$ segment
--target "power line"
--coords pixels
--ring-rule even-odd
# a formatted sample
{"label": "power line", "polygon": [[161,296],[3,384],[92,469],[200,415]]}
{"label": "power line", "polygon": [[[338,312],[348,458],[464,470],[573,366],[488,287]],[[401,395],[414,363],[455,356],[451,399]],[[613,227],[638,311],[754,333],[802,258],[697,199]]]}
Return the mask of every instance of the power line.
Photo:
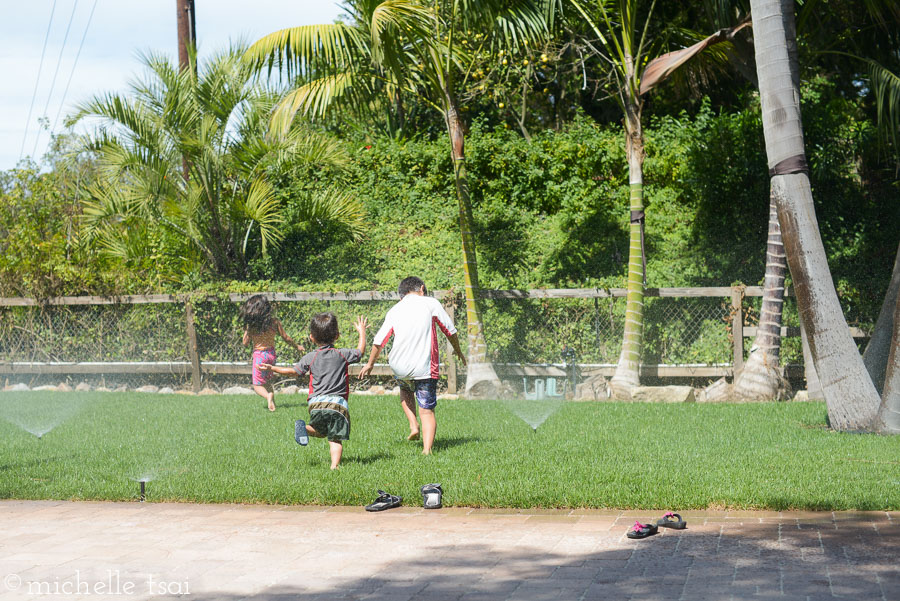
{"label": "power line", "polygon": [[[61,63],[66,43],[71,27],[76,9],[78,4],[78,0],[75,0],[69,22],[66,28],[56,67],[55,69],[50,88],[42,115],[46,117],[58,73]],[[35,156],[37,149],[39,140],[41,136],[41,132],[39,129],[35,142],[32,157]]]}
{"label": "power line", "polygon": [[87,35],[98,0],[94,0],[94,1],[79,47],[75,57],[70,75],[66,84],[60,104],[52,127],[50,131],[55,131],[60,115],[62,111],[67,93],[73,77],[81,51]]}
{"label": "power line", "polygon": [[54,14],[55,12],[56,0],[54,0],[51,10],[50,18],[45,36],[37,77],[29,111],[22,143],[20,151],[19,160],[23,159],[22,158],[27,137],[28,128],[33,109],[34,104],[36,97],[46,49]]}

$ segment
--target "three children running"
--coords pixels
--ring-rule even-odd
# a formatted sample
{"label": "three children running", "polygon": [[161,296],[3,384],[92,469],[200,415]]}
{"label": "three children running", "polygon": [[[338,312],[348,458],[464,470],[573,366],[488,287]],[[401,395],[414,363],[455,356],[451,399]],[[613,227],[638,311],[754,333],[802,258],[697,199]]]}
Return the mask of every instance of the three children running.
{"label": "three children running", "polygon": [[[430,455],[436,434],[436,387],[439,374],[438,328],[445,334],[462,364],[466,361],[459,345],[457,331],[450,317],[436,299],[428,296],[424,282],[418,277],[408,277],[401,282],[398,289],[401,300],[390,309],[376,335],[368,361],[359,371],[359,378],[363,378],[371,372],[380,353],[392,335],[394,339],[388,361],[400,388],[401,406],[409,422],[409,440],[423,439],[423,454]],[[267,393],[272,389],[267,380],[271,374],[310,376],[308,404],[310,419],[308,424],[298,422],[297,440],[303,444],[303,428],[308,435],[328,439],[332,469],[338,468],[342,454],[342,441],[350,439],[349,399],[349,365],[360,361],[365,350],[367,321],[365,317],[359,316],[354,325],[359,335],[356,349],[336,349],[333,345],[340,335],[336,316],[332,313],[319,313],[310,322],[310,340],[318,347],[291,367],[275,366],[274,347],[274,334],[283,332],[281,324],[272,318],[277,325],[269,324],[271,344],[263,348],[257,361],[256,347],[270,342],[269,338],[260,339],[260,345],[252,338],[250,322],[245,331],[245,344],[254,341],[254,389],[262,395],[257,384]],[[268,397],[270,410],[274,410],[273,397]],[[416,414],[417,404],[421,421],[421,429]],[[252,332],[264,329],[254,324]],[[303,349],[288,338],[288,344]],[[251,304],[257,296],[248,300],[245,307]]]}

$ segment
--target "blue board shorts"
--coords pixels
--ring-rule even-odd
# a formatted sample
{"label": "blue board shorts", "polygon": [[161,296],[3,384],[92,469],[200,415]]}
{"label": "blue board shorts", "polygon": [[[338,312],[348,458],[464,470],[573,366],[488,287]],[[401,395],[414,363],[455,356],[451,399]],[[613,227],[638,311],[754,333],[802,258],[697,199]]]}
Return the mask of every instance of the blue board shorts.
{"label": "blue board shorts", "polygon": [[404,379],[396,379],[401,390],[413,393],[419,407],[423,409],[433,410],[436,406],[437,402],[436,395],[437,379],[424,379],[420,380]]}

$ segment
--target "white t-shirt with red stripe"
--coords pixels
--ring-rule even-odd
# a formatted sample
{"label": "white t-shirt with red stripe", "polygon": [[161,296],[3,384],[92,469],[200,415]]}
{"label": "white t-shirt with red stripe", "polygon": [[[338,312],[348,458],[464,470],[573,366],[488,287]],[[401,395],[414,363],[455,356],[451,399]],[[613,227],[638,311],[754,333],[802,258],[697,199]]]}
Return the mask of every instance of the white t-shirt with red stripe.
{"label": "white t-shirt with red stripe", "polygon": [[389,356],[389,364],[397,378],[419,380],[439,377],[439,357],[437,329],[440,328],[447,337],[457,333],[452,320],[438,301],[432,297],[409,293],[389,310],[381,327],[376,334],[373,343],[382,348],[393,335],[394,339]]}

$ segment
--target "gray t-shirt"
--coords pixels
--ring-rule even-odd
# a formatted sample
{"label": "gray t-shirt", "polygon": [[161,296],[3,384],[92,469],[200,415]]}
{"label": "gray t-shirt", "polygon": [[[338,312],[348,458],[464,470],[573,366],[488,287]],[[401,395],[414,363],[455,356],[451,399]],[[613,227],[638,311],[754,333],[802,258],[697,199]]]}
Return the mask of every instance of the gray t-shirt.
{"label": "gray t-shirt", "polygon": [[301,376],[310,373],[309,397],[330,396],[341,396],[346,400],[349,395],[349,364],[359,362],[362,354],[356,349],[336,349],[330,345],[321,345],[314,351],[309,353],[293,366],[296,372]]}

